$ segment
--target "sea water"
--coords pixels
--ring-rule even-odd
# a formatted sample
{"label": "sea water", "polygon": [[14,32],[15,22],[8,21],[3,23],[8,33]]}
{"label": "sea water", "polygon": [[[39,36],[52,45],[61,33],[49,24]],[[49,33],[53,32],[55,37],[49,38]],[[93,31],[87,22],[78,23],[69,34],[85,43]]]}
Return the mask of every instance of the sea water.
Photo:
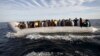
{"label": "sea water", "polygon": [[1,22],[0,25],[0,56],[100,56],[100,22],[99,22],[100,20],[98,19],[94,19],[96,20],[91,20],[92,26],[96,27],[97,29],[98,27],[98,31],[93,34],[66,34],[68,33],[64,34],[63,33],[61,34],[30,34],[24,37],[17,38],[15,37],[16,38],[11,37],[7,38],[9,37],[6,37],[7,32],[12,32],[11,28],[9,27],[7,22]]}

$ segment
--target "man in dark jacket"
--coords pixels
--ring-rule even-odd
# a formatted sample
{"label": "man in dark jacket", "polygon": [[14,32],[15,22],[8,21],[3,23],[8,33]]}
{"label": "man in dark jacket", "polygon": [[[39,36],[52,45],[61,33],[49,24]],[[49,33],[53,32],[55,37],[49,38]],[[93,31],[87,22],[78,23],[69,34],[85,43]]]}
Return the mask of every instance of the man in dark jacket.
{"label": "man in dark jacket", "polygon": [[81,17],[80,19],[80,25],[82,28],[83,25],[83,21]]}
{"label": "man in dark jacket", "polygon": [[76,18],[72,21],[74,21],[74,26],[78,26],[78,19]]}

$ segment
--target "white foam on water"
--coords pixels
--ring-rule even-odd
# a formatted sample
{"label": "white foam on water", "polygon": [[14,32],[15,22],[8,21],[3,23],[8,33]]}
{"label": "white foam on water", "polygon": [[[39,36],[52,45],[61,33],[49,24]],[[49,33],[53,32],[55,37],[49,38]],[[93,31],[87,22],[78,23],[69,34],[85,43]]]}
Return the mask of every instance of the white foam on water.
{"label": "white foam on water", "polygon": [[83,35],[85,36],[79,35],[71,35],[73,34],[65,35],[47,35],[35,34],[29,34],[31,35],[27,35],[26,38],[31,39],[38,39],[42,38],[51,39],[58,39],[71,40],[79,39],[90,38],[94,38],[96,36],[94,35],[85,35],[87,36]]}
{"label": "white foam on water", "polygon": [[49,52],[36,52],[32,51],[34,52],[29,53],[26,55],[24,56],[51,56],[53,54]]}
{"label": "white foam on water", "polygon": [[94,32],[98,30],[97,28],[93,28],[93,32]]}
{"label": "white foam on water", "polygon": [[14,33],[8,32],[6,35],[6,37],[11,38],[15,38]]}
{"label": "white foam on water", "polygon": [[[54,55],[55,53],[53,52],[36,52],[32,51],[34,52],[29,53],[23,56],[63,56],[66,54],[66,56],[73,56],[73,54],[72,54],[65,52],[67,53],[60,52],[56,52],[56,54],[56,55]],[[88,56],[88,55],[84,53],[77,50],[73,51],[78,54],[80,54],[80,56]]]}

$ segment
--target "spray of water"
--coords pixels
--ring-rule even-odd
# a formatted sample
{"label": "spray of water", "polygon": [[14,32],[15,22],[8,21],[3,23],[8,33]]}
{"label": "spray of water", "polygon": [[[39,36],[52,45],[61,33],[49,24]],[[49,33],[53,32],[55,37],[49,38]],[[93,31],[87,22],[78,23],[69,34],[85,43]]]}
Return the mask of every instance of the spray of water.
{"label": "spray of water", "polygon": [[94,28],[93,27],[93,32],[94,32],[100,29]]}

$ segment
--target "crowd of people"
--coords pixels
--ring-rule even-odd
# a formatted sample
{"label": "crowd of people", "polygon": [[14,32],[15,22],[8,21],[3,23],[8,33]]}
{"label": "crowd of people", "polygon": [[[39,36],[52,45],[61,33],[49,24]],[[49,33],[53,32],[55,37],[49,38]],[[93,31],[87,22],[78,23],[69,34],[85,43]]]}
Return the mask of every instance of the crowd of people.
{"label": "crowd of people", "polygon": [[88,19],[84,19],[80,18],[81,19],[74,18],[76,19],[72,20],[69,18],[69,19],[55,20],[47,20],[39,21],[35,21],[23,22],[19,22],[19,25],[18,26],[20,29],[29,28],[42,27],[49,27],[56,26],[54,27],[59,26],[75,26],[86,27],[90,27],[91,25],[90,21]]}

